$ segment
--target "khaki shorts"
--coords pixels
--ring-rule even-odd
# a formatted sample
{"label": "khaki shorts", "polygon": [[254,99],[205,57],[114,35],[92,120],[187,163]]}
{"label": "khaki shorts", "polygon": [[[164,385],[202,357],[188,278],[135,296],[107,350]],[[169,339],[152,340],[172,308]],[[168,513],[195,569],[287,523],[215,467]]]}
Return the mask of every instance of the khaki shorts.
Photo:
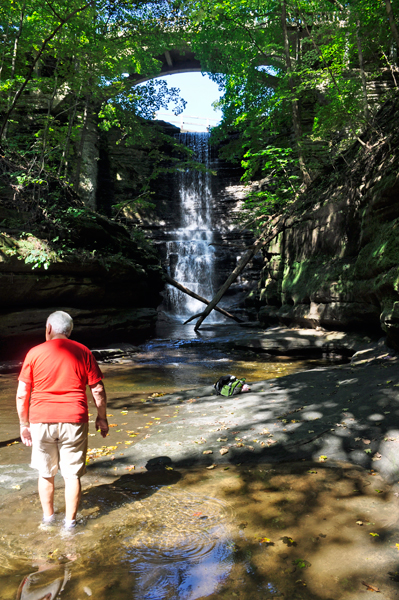
{"label": "khaki shorts", "polygon": [[86,460],[88,433],[88,423],[35,423],[30,425],[32,441],[32,448],[31,467],[38,470],[41,477],[53,477],[60,468],[62,476],[66,479],[71,478],[80,478],[86,471]]}

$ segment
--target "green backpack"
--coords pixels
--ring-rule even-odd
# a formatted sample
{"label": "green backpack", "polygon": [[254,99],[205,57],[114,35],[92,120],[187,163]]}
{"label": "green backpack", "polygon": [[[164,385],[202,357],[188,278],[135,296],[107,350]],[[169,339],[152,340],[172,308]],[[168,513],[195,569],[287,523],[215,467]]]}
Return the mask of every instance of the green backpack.
{"label": "green backpack", "polygon": [[243,386],[246,380],[245,378],[238,379],[234,376],[223,376],[213,385],[219,395],[229,397],[240,393]]}

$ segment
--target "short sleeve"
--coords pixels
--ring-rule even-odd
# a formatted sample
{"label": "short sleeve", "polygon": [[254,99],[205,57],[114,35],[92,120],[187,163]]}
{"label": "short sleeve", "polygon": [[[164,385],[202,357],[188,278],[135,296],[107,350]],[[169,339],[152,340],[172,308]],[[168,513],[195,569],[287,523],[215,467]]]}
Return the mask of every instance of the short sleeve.
{"label": "short sleeve", "polygon": [[29,352],[26,356],[21,369],[19,376],[18,375],[18,380],[23,382],[26,383],[31,384],[33,381],[32,371],[32,367],[30,361],[30,354]]}
{"label": "short sleeve", "polygon": [[103,379],[103,375],[93,354],[89,350],[88,359],[88,370],[87,374],[88,380],[88,385],[94,385]]}

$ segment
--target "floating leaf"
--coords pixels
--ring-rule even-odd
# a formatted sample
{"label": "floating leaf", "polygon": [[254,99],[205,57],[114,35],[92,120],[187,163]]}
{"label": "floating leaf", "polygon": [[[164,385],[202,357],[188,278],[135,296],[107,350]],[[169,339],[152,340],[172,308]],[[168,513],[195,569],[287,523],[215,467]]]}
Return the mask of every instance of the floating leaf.
{"label": "floating leaf", "polygon": [[216,468],[217,465],[215,464],[213,464],[207,467],[205,468],[209,470]]}
{"label": "floating leaf", "polygon": [[367,449],[366,448],[365,453],[371,453],[372,452],[371,449]]}
{"label": "floating leaf", "polygon": [[220,437],[216,440],[219,442],[224,442],[228,441],[228,438],[222,438]]}
{"label": "floating leaf", "polygon": [[379,537],[379,534],[378,533],[370,532],[369,535],[373,537]]}
{"label": "floating leaf", "polygon": [[364,439],[362,440],[364,444],[368,444],[367,445],[371,443],[372,442],[368,439]]}
{"label": "floating leaf", "polygon": [[203,451],[203,454],[207,455],[212,454],[213,454],[213,451],[211,450],[207,450]]}
{"label": "floating leaf", "polygon": [[383,490],[380,490],[376,489],[374,490],[378,493],[383,493]]}
{"label": "floating leaf", "polygon": [[296,546],[297,544],[293,539],[287,536],[285,536],[280,539],[284,542],[283,543],[290,547],[292,546]]}
{"label": "floating leaf", "polygon": [[229,448],[225,447],[222,447],[219,451],[221,455],[224,455],[228,453],[229,452]]}
{"label": "floating leaf", "polygon": [[317,471],[311,470],[307,471],[309,474],[317,474]]}
{"label": "floating leaf", "polygon": [[293,564],[301,569],[306,568],[311,566],[311,563],[308,561],[304,559],[296,559],[292,561],[292,565]]}
{"label": "floating leaf", "polygon": [[322,456],[319,456],[319,462],[325,462],[328,458],[328,457],[324,455],[320,455]]}
{"label": "floating leaf", "polygon": [[117,424],[109,424],[109,427],[116,427],[119,425]]}
{"label": "floating leaf", "polygon": [[359,520],[360,521],[356,521],[356,524],[360,526],[364,525],[363,524],[363,522]]}
{"label": "floating leaf", "polygon": [[265,537],[259,540],[260,543],[264,543],[268,545],[274,545],[274,544],[269,538]]}
{"label": "floating leaf", "polygon": [[379,588],[376,587],[363,581],[360,583],[366,587],[368,591],[380,592]]}
{"label": "floating leaf", "polygon": [[168,465],[166,465],[165,468],[167,470],[173,470],[173,467],[172,467]]}

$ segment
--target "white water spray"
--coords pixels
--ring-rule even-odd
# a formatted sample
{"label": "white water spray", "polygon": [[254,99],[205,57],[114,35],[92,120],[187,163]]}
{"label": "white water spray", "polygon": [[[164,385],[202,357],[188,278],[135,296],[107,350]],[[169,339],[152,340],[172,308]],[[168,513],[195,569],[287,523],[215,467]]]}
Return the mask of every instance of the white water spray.
{"label": "white water spray", "polygon": [[[180,227],[172,233],[173,237],[172,241],[167,242],[167,253],[169,260],[169,275],[192,291],[210,300],[214,294],[214,250],[212,244],[213,240],[212,215],[213,202],[210,173],[203,172],[192,169],[188,169],[178,174],[178,186],[180,197]],[[178,319],[183,320],[202,311],[205,305],[174,288],[168,285],[165,294],[165,303],[168,311]],[[186,133],[180,135],[179,140],[194,151],[195,158],[206,166],[210,166],[209,133]],[[219,319],[214,312],[208,317],[208,322],[214,322]]]}

